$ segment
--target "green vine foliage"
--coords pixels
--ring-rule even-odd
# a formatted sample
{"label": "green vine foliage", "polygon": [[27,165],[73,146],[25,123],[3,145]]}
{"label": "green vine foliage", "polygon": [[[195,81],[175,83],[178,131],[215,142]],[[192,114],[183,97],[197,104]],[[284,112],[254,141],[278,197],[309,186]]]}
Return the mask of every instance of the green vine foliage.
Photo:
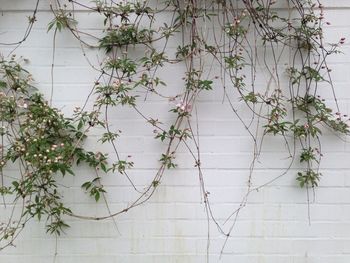
{"label": "green vine foliage", "polygon": [[[196,128],[190,123],[200,94],[222,89],[223,96],[253,139],[254,143],[252,168],[259,158],[265,136],[281,136],[290,154],[290,164],[297,162],[302,169],[295,174],[299,186],[313,189],[319,184],[321,177],[319,167],[322,155],[321,149],[322,133],[326,128],[338,134],[349,135],[347,116],[341,114],[334,95],[335,110],[328,106],[326,101],[318,95],[319,85],[327,85],[334,90],[327,59],[331,55],[339,53],[339,47],[345,42],[344,38],[333,44],[324,43],[323,28],[326,24],[323,5],[319,1],[305,0],[274,1],[270,0],[226,0],[204,1],[193,0],[139,1],[93,1],[87,5],[87,1],[70,0],[63,4],[57,0],[52,7],[53,20],[48,23],[48,31],[69,31],[80,43],[84,54],[87,47],[105,53],[100,67],[92,66],[98,75],[84,106],[76,110],[74,116],[68,118],[52,107],[31,85],[31,77],[14,58],[1,60],[0,102],[1,106],[0,117],[2,124],[1,173],[3,178],[6,167],[15,165],[20,173],[8,186],[3,181],[0,191],[3,196],[14,196],[14,203],[22,203],[22,212],[15,224],[4,224],[0,232],[0,240],[7,240],[10,245],[19,232],[31,218],[47,218],[47,232],[58,234],[66,227],[64,215],[83,219],[98,220],[114,217],[148,201],[161,183],[164,172],[168,169],[177,169],[176,152],[180,145],[184,145],[192,157],[200,176],[200,186],[208,218],[214,222],[221,233],[228,239],[240,210],[246,205],[248,194],[264,186],[252,187],[250,175],[247,191],[240,206],[227,220],[233,224],[227,232],[212,213],[208,192],[205,187]],[[74,214],[62,201],[57,182],[59,176],[74,176],[74,167],[83,162],[99,173],[118,173],[127,178],[140,196],[123,209],[100,217]],[[128,107],[135,110],[154,130],[154,138],[166,145],[165,151],[159,154],[159,167],[148,187],[142,190],[137,189],[127,173],[134,165],[132,158],[120,156],[116,142],[120,138],[120,132],[110,129],[109,111],[121,107]],[[170,111],[173,115],[173,122],[168,126],[156,117],[150,117],[144,114],[139,103],[147,98],[147,93],[175,103]],[[169,95],[163,94],[163,88],[169,84],[158,71],[175,64],[182,65],[186,70],[182,80],[176,80],[183,85],[182,92]],[[77,8],[86,10],[100,16],[102,37],[81,31],[74,12]],[[101,144],[109,144],[115,156],[84,151],[82,143],[90,131],[97,128],[104,130],[99,140]],[[104,177],[100,175],[93,180],[83,183],[82,188],[97,201],[106,192],[100,182]],[[264,88],[255,84],[259,64],[263,64],[270,80]],[[245,121],[234,106],[238,100],[251,112],[251,120]],[[29,33],[35,21],[36,8],[27,28]],[[175,50],[167,47],[172,42],[180,43]],[[254,133],[252,122],[257,123],[260,133]],[[88,101],[93,102],[92,110],[85,106]],[[167,14],[166,22],[160,20],[161,14]],[[282,1],[285,9],[279,11]],[[213,72],[212,65],[220,69]]]}
{"label": "green vine foliage", "polygon": [[[15,177],[10,185],[5,185],[3,181],[0,191],[1,195],[13,195],[15,203],[24,203],[20,222],[15,222],[15,226],[7,225],[1,229],[1,239],[11,239],[16,235],[18,230],[23,227],[28,219],[45,217],[47,221],[47,232],[60,234],[63,228],[68,227],[61,217],[72,211],[61,202],[61,196],[58,190],[57,181],[57,176],[74,175],[73,168],[76,163],[83,162],[95,168],[105,167],[105,159],[103,155],[97,156],[91,152],[84,151],[81,147],[81,142],[86,136],[78,125],[72,119],[64,117],[57,109],[50,107],[41,94],[31,85],[32,79],[31,75],[16,62],[13,57],[10,61],[0,60],[1,88],[0,98],[1,108],[0,113],[2,142],[1,147],[1,154],[0,173],[4,179],[4,168],[10,164],[20,171],[20,177]],[[101,189],[92,185],[89,185],[84,186],[98,201]]]}

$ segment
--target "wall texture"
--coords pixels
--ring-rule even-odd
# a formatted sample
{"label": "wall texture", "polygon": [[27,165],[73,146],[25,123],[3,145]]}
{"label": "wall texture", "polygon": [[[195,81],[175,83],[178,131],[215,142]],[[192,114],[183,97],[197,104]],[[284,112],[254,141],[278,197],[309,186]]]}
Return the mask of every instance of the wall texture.
{"label": "wall texture", "polygon": [[[201,198],[197,171],[185,150],[179,150],[177,169],[167,172],[162,184],[148,203],[116,218],[100,222],[67,219],[71,227],[65,234],[57,239],[46,234],[42,222],[31,222],[14,246],[0,252],[0,263],[44,263],[48,262],[65,263],[108,263],[112,262],[173,263],[206,263],[207,229],[207,218]],[[320,187],[311,195],[309,208],[305,189],[300,189],[295,179],[295,166],[279,179],[250,195],[246,206],[239,215],[231,237],[226,245],[220,260],[220,253],[225,238],[219,234],[214,224],[210,223],[210,262],[267,263],[350,263],[350,144],[327,133],[323,149],[325,156],[321,165],[323,176]],[[202,97],[198,103],[203,169],[205,180],[215,216],[221,223],[239,206],[246,191],[250,163],[252,159],[252,142],[239,120],[228,109],[228,103],[222,103],[222,90],[218,90]],[[77,41],[69,33],[63,32],[57,35],[55,57],[53,101],[55,105],[69,115],[74,107],[83,103],[83,98],[87,96],[97,75],[87,62],[86,56],[94,63],[98,63],[95,53],[87,49],[85,58]],[[158,156],[163,146],[153,140],[152,129],[145,129],[144,120],[130,111],[122,110],[113,115],[113,127],[123,130],[123,142],[118,146],[123,155],[132,155],[136,166],[130,173],[139,188],[149,183],[156,169]],[[14,52],[19,56],[24,55],[29,61],[25,66],[33,75],[40,90],[49,98],[51,91],[51,69],[53,49],[53,32],[47,33],[47,23],[53,19],[49,7],[49,1],[42,1],[35,26],[29,38]],[[23,34],[34,4],[34,0],[0,0],[0,42],[17,41]],[[265,183],[283,173],[289,162],[281,140],[267,137],[264,150],[253,174],[253,184],[257,186]],[[103,201],[97,204],[82,192],[80,184],[93,176],[87,169],[81,168],[75,178],[65,178],[62,183],[67,201],[76,212],[89,215],[102,215],[109,213]],[[326,29],[326,38],[335,41],[343,37],[350,39],[350,3],[346,0],[323,0],[326,10],[326,19],[332,23]],[[342,112],[349,112],[350,94],[350,46],[344,45],[343,54],[332,57],[329,61]],[[118,175],[107,175],[103,182],[109,192],[106,196],[111,211],[116,211],[132,201],[136,196],[125,179]],[[141,106],[149,116],[155,115],[166,121],[169,116],[170,102],[151,97]],[[97,32],[95,17],[85,12],[78,12],[80,27],[91,32]],[[181,68],[175,67],[161,74],[171,82],[169,89],[176,89],[182,74]],[[6,56],[14,47],[1,46],[0,52]],[[92,140],[86,144],[94,150],[99,150]],[[323,97],[331,99],[331,92],[324,90]],[[309,224],[308,209],[311,219]]]}

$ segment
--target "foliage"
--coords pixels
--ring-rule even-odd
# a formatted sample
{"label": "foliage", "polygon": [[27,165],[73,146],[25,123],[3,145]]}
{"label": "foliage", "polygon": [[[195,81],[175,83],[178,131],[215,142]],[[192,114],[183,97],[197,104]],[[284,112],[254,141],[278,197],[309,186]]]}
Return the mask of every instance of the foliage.
{"label": "foliage", "polygon": [[[319,185],[321,174],[319,170],[322,154],[320,150],[323,130],[328,129],[338,134],[349,135],[347,116],[341,114],[335,96],[336,112],[318,94],[319,85],[326,85],[334,89],[327,61],[329,56],[340,52],[339,48],[345,41],[345,37],[328,46],[323,40],[323,28],[326,24],[323,5],[319,1],[303,0],[286,1],[289,6],[288,15],[275,8],[277,1],[265,0],[240,1],[236,0],[196,1],[169,0],[155,5],[148,1],[121,2],[109,1],[93,1],[91,5],[81,1],[71,1],[66,5],[57,4],[57,10],[53,9],[54,19],[48,24],[48,30],[69,31],[80,41],[83,51],[86,46],[104,51],[105,56],[98,71],[100,75],[87,99],[91,100],[94,94],[92,110],[77,109],[73,118],[66,118],[58,110],[53,108],[36,92],[32,91],[30,75],[13,59],[1,61],[1,120],[3,124],[1,135],[8,144],[2,148],[1,169],[10,163],[20,164],[21,176],[8,186],[3,185],[0,189],[1,195],[14,195],[17,202],[21,200],[25,205],[17,227],[7,227],[0,235],[2,239],[15,238],[17,229],[22,227],[28,218],[47,216],[48,232],[59,234],[67,225],[62,218],[64,214],[84,219],[100,220],[116,216],[144,203],[149,199],[161,183],[164,172],[168,169],[176,168],[176,151],[181,144],[187,148],[200,175],[200,186],[208,217],[214,221],[220,232],[229,238],[239,211],[246,205],[248,194],[261,188],[248,185],[246,194],[241,205],[228,219],[233,224],[230,232],[224,231],[211,212],[209,199],[202,175],[198,134],[190,122],[198,96],[202,93],[222,88],[225,98],[254,141],[252,170],[259,156],[265,135],[282,136],[290,155],[291,165],[297,159],[302,170],[296,173],[296,180],[300,186],[313,189]],[[98,172],[118,172],[127,178],[134,189],[141,195],[124,209],[105,216],[93,217],[78,215],[65,206],[57,189],[57,175],[74,174],[74,163],[85,163]],[[138,191],[126,171],[134,166],[131,156],[122,159],[116,144],[122,132],[110,130],[109,109],[119,107],[130,107],[154,128],[154,138],[165,144],[165,151],[159,154],[159,168],[152,181],[146,189]],[[167,126],[157,119],[146,116],[138,106],[139,97],[142,93],[146,95],[150,93],[172,102],[173,123]],[[91,43],[83,37],[93,35],[80,31],[74,12],[76,5],[101,17],[101,35],[92,36],[98,41]],[[183,88],[180,94],[164,95],[162,89],[167,83],[158,72],[161,67],[166,68],[173,64],[182,64],[187,68],[182,80],[177,80]],[[80,144],[92,128],[103,129],[99,142],[111,145],[114,156],[85,151]],[[85,183],[81,187],[98,201],[105,191],[100,183],[101,175]],[[256,86],[258,59],[261,56],[270,80],[264,88]],[[249,109],[253,117],[247,122],[239,115],[232,97]],[[175,50],[167,47],[169,43],[176,40],[181,34],[181,43]],[[167,21],[156,21],[157,15],[168,12]],[[292,58],[288,62],[282,59],[286,53]],[[211,71],[214,66],[219,66],[219,74]],[[30,25],[34,24],[36,11],[30,21]],[[201,25],[212,28],[207,33]],[[257,124],[256,131],[251,128],[255,120]],[[189,146],[190,139],[195,144],[194,149]],[[266,53],[272,54],[267,60]],[[239,4],[243,8],[234,8]]]}
{"label": "foliage", "polygon": [[[21,229],[30,218],[36,218],[40,220],[45,217],[48,232],[59,235],[68,225],[63,221],[63,216],[72,213],[70,209],[64,205],[61,195],[58,190],[58,176],[74,175],[73,171],[75,162],[83,162],[96,169],[104,166],[104,159],[91,152],[87,152],[81,148],[81,142],[86,136],[72,119],[64,117],[60,111],[50,106],[31,84],[33,77],[13,58],[8,61],[1,59],[0,64],[1,83],[0,104],[1,138],[0,173],[3,179],[6,172],[6,166],[16,165],[20,174],[13,178],[11,184],[7,186],[3,184],[0,189],[3,196],[12,195],[14,203],[22,203],[23,207],[20,219],[16,223]],[[17,234],[18,229],[8,226],[2,229],[0,240],[6,239],[11,241]],[[90,187],[95,181],[84,183],[89,192],[97,201],[100,193],[105,191],[100,187]]]}

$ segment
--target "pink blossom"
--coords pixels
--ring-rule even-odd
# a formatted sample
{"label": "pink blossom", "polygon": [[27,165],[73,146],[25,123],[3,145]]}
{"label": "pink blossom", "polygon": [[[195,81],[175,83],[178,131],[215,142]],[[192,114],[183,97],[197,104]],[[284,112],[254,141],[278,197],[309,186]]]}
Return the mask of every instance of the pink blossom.
{"label": "pink blossom", "polygon": [[189,113],[192,109],[192,105],[188,104],[184,103],[186,102],[180,101],[182,102],[178,102],[176,105],[176,106],[180,111]]}

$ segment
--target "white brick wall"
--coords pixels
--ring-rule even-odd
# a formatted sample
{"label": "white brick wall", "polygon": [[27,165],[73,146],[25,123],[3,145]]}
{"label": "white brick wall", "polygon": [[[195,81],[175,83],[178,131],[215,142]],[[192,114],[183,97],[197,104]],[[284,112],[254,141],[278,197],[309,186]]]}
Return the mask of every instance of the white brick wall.
{"label": "white brick wall", "polygon": [[[197,172],[187,151],[181,148],[177,156],[178,169],[167,172],[162,184],[148,203],[115,218],[116,225],[110,220],[99,222],[68,219],[71,228],[57,240],[57,256],[54,258],[56,243],[55,238],[46,234],[42,222],[31,222],[13,247],[0,252],[0,263],[44,263],[48,262],[65,263],[110,263],[114,262],[171,263],[203,263],[206,259],[207,219],[201,199]],[[310,205],[311,221],[309,226],[307,198],[305,189],[300,189],[295,180],[295,166],[283,177],[249,196],[248,204],[241,212],[220,262],[231,263],[350,263],[350,145],[329,134],[325,134],[323,148],[325,156],[322,162],[323,179]],[[202,97],[199,103],[201,143],[204,178],[209,192],[214,215],[221,223],[238,207],[246,191],[249,166],[252,156],[252,143],[244,128],[226,103],[222,104],[222,90],[218,89]],[[54,104],[68,114],[72,108],[82,103],[83,95],[87,95],[97,75],[88,65],[76,40],[67,31],[57,35],[55,69]],[[165,147],[153,139],[152,131],[139,116],[126,109],[114,114],[113,127],[123,130],[123,143],[118,144],[122,155],[132,154],[135,167],[129,174],[140,188],[149,183],[156,170],[160,152]],[[15,53],[31,60],[26,66],[33,74],[40,89],[46,96],[50,96],[51,84],[50,70],[52,51],[52,32],[47,33],[47,23],[53,18],[48,9],[48,1],[42,1],[36,24],[29,38]],[[0,42],[10,42],[19,40],[23,33],[33,6],[34,0],[0,0]],[[277,138],[267,138],[264,150],[253,177],[253,185],[261,185],[281,174],[288,165],[287,154],[279,145],[283,142]],[[64,179],[62,184],[70,187],[62,189],[67,202],[78,213],[92,215],[103,215],[108,212],[102,201],[98,205],[80,190],[81,183],[92,177],[88,169],[81,168],[78,176]],[[326,39],[335,40],[345,37],[350,40],[350,0],[328,0],[323,2],[327,8],[326,17],[332,24],[326,30]],[[330,64],[333,71],[334,81],[342,112],[349,112],[350,90],[348,86],[350,73],[350,45],[344,45],[344,54],[330,58]],[[113,212],[119,210],[138,196],[132,190],[125,179],[118,175],[108,175],[103,181],[108,191],[107,199]],[[169,118],[169,103],[150,96],[142,107],[148,116],[157,117],[166,122]],[[219,262],[219,256],[224,240],[212,223],[211,230],[210,262]],[[84,12],[78,14],[79,25],[85,30],[97,32],[96,17]],[[175,89],[183,69],[176,67],[162,73],[169,80],[171,89]],[[96,64],[96,51],[87,51],[88,57]],[[0,52],[6,55],[13,47],[1,46]],[[324,90],[324,98],[331,99],[331,94]],[[92,148],[97,149],[93,142],[87,142]],[[249,113],[241,112],[247,119]]]}

